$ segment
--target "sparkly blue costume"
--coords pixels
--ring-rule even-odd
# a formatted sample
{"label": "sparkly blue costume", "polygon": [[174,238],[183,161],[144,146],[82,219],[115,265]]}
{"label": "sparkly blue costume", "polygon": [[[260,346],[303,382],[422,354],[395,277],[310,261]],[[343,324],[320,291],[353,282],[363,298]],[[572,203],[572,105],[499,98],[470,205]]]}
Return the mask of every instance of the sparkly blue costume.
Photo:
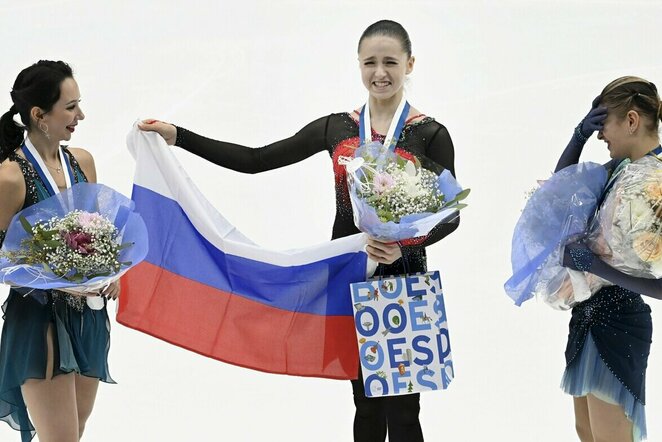
{"label": "sparkly blue costume", "polygon": [[[21,441],[26,442],[33,438],[35,431],[29,419],[20,386],[28,379],[46,379],[47,355],[47,329],[52,325],[54,342],[53,376],[74,372],[110,383],[114,383],[108,371],[107,358],[110,342],[110,325],[105,305],[101,310],[91,310],[83,298],[55,291],[35,291],[25,297],[22,290],[12,289],[3,307],[4,323],[0,340],[0,420],[4,420],[13,428],[21,432]],[[30,163],[13,152],[8,158],[19,165],[25,178],[26,190],[24,208],[49,197],[48,191]],[[72,154],[65,149],[74,173],[75,182],[88,181]],[[0,246],[4,240],[5,232],[0,230]]]}
{"label": "sparkly blue costume", "polygon": [[[645,400],[645,377],[652,336],[651,308],[644,302],[640,292],[656,297],[662,292],[662,282],[658,280],[647,280],[626,275],[610,267],[585,248],[570,249],[566,246],[566,259],[563,264],[578,270],[588,271],[616,284],[601,289],[589,299],[576,305],[572,310],[567,347],[565,352],[566,366],[561,385],[565,392],[576,397],[581,397],[590,394],[603,401],[622,407],[626,415],[633,423],[633,441],[646,439]],[[578,140],[574,136],[557,165],[556,171],[577,162],[586,139]],[[612,160],[604,166],[617,181],[619,160]]]}

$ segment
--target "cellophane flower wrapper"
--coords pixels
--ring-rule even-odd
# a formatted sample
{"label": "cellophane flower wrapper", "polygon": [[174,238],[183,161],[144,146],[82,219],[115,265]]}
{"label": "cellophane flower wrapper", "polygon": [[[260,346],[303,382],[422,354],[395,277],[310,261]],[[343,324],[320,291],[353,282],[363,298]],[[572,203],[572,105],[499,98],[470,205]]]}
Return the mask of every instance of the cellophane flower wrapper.
{"label": "cellophane flower wrapper", "polygon": [[[356,151],[353,159],[346,159],[348,185],[355,223],[359,230],[375,238],[386,241],[398,241],[427,235],[438,224],[451,221],[458,216],[458,211],[466,205],[458,202],[467,196],[469,191],[462,188],[450,172],[427,158],[411,156],[406,158],[390,150],[380,143],[374,142],[360,146]],[[379,205],[385,201],[389,202],[387,206]]]}
{"label": "cellophane flower wrapper", "polygon": [[554,174],[547,180],[532,194],[523,210],[514,231],[512,242],[511,260],[513,275],[504,285],[506,293],[518,306],[535,295],[554,308],[564,310],[571,308],[580,299],[575,299],[576,294],[572,289],[574,285],[588,284],[583,273],[566,268],[561,265],[563,248],[566,243],[584,234],[597,206],[607,180],[607,171],[603,165],[588,162],[569,166]]}
{"label": "cellophane flower wrapper", "polygon": [[[134,203],[128,198],[105,185],[90,183],[79,183],[58,194],[24,209],[15,215],[8,229],[0,254],[0,282],[17,287],[26,287],[43,290],[58,289],[76,292],[82,294],[99,290],[117,279],[129,269],[143,260],[147,254],[148,246],[148,238],[145,224],[139,214],[134,211]],[[46,223],[62,221],[67,215],[76,216],[75,211],[81,212],[86,222],[91,222],[102,217],[113,224],[117,230],[116,240],[118,245],[123,245],[117,258],[121,265],[116,271],[102,276],[82,275],[74,268],[63,274],[55,274],[49,266],[55,264],[46,262],[30,264],[8,260],[7,256],[26,254],[26,245],[33,236],[26,231],[26,222],[33,227]],[[68,234],[65,241],[63,231],[61,240],[76,248],[77,242],[84,243],[76,234]]]}
{"label": "cellophane flower wrapper", "polygon": [[[598,214],[592,223],[588,236],[588,244],[592,251],[610,266],[626,274],[637,277],[655,279],[662,277],[662,162],[654,156],[648,155],[626,165],[607,194]],[[612,285],[608,282],[588,273],[587,278],[593,287],[593,293],[602,286]]]}

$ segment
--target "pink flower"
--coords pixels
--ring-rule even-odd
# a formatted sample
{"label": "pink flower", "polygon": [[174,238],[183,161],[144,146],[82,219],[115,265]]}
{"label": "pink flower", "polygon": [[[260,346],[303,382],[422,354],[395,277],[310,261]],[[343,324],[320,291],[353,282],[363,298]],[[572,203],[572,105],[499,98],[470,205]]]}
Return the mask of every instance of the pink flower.
{"label": "pink flower", "polygon": [[68,247],[76,251],[82,255],[86,255],[90,254],[94,252],[94,248],[92,244],[92,238],[90,234],[82,232],[64,232],[62,235]]}
{"label": "pink flower", "polygon": [[81,212],[78,216],[78,221],[80,225],[84,228],[97,223],[103,219],[98,213]]}
{"label": "pink flower", "polygon": [[388,190],[394,186],[394,181],[391,175],[387,173],[379,173],[373,176],[373,188],[376,193],[380,194]]}

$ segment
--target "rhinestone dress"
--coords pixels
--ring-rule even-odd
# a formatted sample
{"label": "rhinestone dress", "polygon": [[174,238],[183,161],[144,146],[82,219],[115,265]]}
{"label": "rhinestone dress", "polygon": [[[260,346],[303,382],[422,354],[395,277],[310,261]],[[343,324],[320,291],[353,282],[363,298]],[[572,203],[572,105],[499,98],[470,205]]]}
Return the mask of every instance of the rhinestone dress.
{"label": "rhinestone dress", "polygon": [[[54,344],[53,376],[74,372],[110,383],[115,383],[109,374],[107,359],[110,342],[110,324],[106,308],[99,310],[90,309],[83,298],[56,291],[30,290],[18,288],[11,290],[3,306],[4,320],[0,342],[0,420],[4,420],[13,428],[20,431],[22,442],[30,441],[34,436],[35,432],[29,418],[20,387],[28,379],[42,379],[46,378],[47,356],[46,329],[52,327]],[[24,176],[26,187],[24,208],[50,197],[46,188],[30,162],[13,152],[7,159],[18,164]],[[64,149],[73,170],[76,184],[87,180],[77,161],[68,149]],[[6,233],[0,232],[0,246]]]}

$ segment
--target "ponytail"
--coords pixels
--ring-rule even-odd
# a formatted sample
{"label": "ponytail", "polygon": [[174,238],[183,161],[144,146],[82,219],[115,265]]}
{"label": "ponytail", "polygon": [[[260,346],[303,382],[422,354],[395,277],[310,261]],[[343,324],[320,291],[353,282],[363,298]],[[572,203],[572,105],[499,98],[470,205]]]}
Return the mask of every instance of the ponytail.
{"label": "ponytail", "polygon": [[24,127],[18,124],[14,119],[14,115],[19,114],[16,105],[12,105],[8,112],[7,112],[0,117],[0,162],[4,161],[10,154],[20,146],[24,139]]}

